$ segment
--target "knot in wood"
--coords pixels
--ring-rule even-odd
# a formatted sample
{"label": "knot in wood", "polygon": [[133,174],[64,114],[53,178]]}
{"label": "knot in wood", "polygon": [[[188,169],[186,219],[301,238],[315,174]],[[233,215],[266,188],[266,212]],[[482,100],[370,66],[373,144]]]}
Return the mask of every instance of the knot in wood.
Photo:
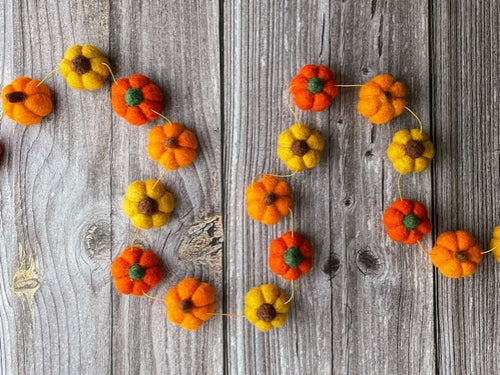
{"label": "knot in wood", "polygon": [[304,156],[309,150],[309,147],[306,141],[302,140],[295,140],[292,144],[291,149],[294,154],[300,157]]}
{"label": "knot in wood", "polygon": [[155,200],[150,197],[146,196],[138,203],[138,211],[143,214],[147,216],[151,216],[152,215],[156,212],[158,208],[158,204],[156,200]]}
{"label": "knot in wood", "polygon": [[91,70],[91,65],[90,61],[87,57],[80,55],[72,59],[70,65],[71,65],[71,69],[78,74],[82,75],[86,73]]}
{"label": "knot in wood", "polygon": [[257,309],[257,315],[259,319],[265,322],[270,322],[276,317],[277,313],[273,305],[266,303],[262,305]]}
{"label": "knot in wood", "polygon": [[405,148],[406,155],[410,156],[411,158],[416,159],[421,156],[424,152],[424,146],[422,142],[414,140],[411,140],[406,143]]}

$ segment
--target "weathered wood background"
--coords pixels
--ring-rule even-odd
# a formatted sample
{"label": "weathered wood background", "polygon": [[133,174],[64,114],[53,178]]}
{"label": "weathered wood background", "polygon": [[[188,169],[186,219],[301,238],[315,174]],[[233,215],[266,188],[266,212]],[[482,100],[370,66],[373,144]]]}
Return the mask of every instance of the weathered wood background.
{"label": "weathered wood background", "polygon": [[[300,280],[286,327],[269,333],[261,333],[244,320],[215,317],[199,331],[189,333],[167,322],[162,302],[118,295],[109,276],[110,263],[131,240],[134,230],[120,210],[124,193],[130,181],[157,177],[161,171],[145,151],[149,126],[133,128],[113,113],[109,103],[110,82],[97,92],[74,92],[57,73],[46,82],[54,91],[55,111],[39,126],[24,128],[5,118],[0,127],[0,139],[6,150],[0,170],[0,374],[344,374],[401,374],[405,373],[500,374],[499,295],[500,269],[492,256],[487,256],[475,275],[465,280],[447,280],[432,267],[427,256],[416,247],[395,244],[386,238],[381,214],[397,196],[397,175],[384,153],[395,130],[418,126],[407,112],[386,126],[373,127],[356,112],[357,89],[344,89],[329,110],[318,114],[299,112],[300,119],[320,130],[327,140],[321,165],[290,179],[296,202],[296,228],[315,244],[315,266],[312,273]],[[66,48],[74,44],[94,43],[110,56],[117,76],[145,73],[168,93],[165,114],[197,131],[201,153],[192,167],[166,174],[165,182],[179,200],[175,215],[165,228],[141,233],[138,241],[159,252],[168,276],[151,293],[161,297],[174,284],[188,275],[202,278],[217,287],[218,310],[242,314],[245,293],[250,287],[267,282],[289,287],[267,267],[268,242],[290,227],[287,219],[270,228],[248,219],[244,203],[244,188],[258,172],[287,173],[287,169],[275,155],[277,136],[294,121],[284,102],[285,87],[304,63],[326,64],[334,70],[340,83],[361,83],[385,71],[408,84],[411,107],[420,115],[438,150],[431,169],[402,180],[405,196],[423,201],[433,214],[433,234],[423,242],[428,249],[440,231],[463,228],[474,233],[485,247],[498,220],[500,157],[499,137],[500,7],[498,1],[455,0],[439,1],[362,0],[242,1],[181,0],[175,1],[93,0],[65,1],[3,0],[0,5],[0,71],[2,87],[21,74],[39,78],[57,66]]]}

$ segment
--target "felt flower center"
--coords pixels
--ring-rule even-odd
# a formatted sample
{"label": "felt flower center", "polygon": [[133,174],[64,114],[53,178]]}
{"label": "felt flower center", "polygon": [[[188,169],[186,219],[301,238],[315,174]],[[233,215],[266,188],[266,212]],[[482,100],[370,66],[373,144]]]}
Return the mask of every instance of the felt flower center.
{"label": "felt flower center", "polygon": [[137,106],[142,103],[144,99],[143,94],[141,90],[136,88],[128,88],[126,92],[125,97],[125,101],[127,105],[127,106],[132,107]]}
{"label": "felt flower center", "polygon": [[322,93],[325,82],[320,78],[318,77],[312,77],[308,79],[307,85],[307,89],[310,93],[315,94]]}
{"label": "felt flower center", "polygon": [[156,212],[158,208],[158,204],[156,200],[155,200],[150,197],[146,196],[138,203],[138,211],[143,214],[147,216],[151,216],[152,215]]}
{"label": "felt flower center", "polygon": [[421,156],[424,152],[424,146],[422,142],[414,140],[410,140],[405,144],[405,149],[406,155],[410,156],[411,158],[416,159]]}
{"label": "felt flower center", "polygon": [[303,257],[300,251],[297,247],[289,247],[284,254],[284,260],[287,265],[292,268],[296,268],[299,266],[303,259]]}
{"label": "felt flower center", "polygon": [[191,300],[189,299],[184,299],[179,303],[179,307],[180,309],[183,313],[187,313],[191,312],[194,307],[194,306]]}
{"label": "felt flower center", "polygon": [[455,254],[455,258],[460,262],[464,262],[468,260],[468,255],[466,251],[457,251]]}
{"label": "felt flower center", "polygon": [[18,103],[23,102],[25,101],[27,97],[25,93],[20,91],[15,91],[5,95],[6,100],[11,103]]}
{"label": "felt flower center", "polygon": [[135,264],[131,266],[128,271],[129,277],[133,280],[142,280],[145,274],[145,270],[142,266],[138,264]]}
{"label": "felt flower center", "polygon": [[392,93],[389,91],[383,91],[383,96],[387,102],[391,102],[392,98]]}
{"label": "felt flower center", "polygon": [[263,304],[258,308],[256,313],[258,318],[263,321],[266,322],[270,322],[276,317],[277,313],[273,305],[266,303],[264,304]]}
{"label": "felt flower center", "polygon": [[165,146],[168,148],[176,148],[178,143],[176,138],[174,137],[170,137],[165,140]]}
{"label": "felt flower center", "polygon": [[91,70],[91,65],[90,61],[87,57],[80,55],[72,59],[70,65],[71,65],[71,69],[78,74],[82,75],[86,73]]}
{"label": "felt flower center", "polygon": [[309,150],[309,147],[306,141],[302,140],[295,140],[292,144],[291,149],[294,154],[300,157],[304,156]]}
{"label": "felt flower center", "polygon": [[405,216],[403,220],[403,226],[409,230],[414,230],[418,226],[420,221],[419,221],[418,217],[413,214],[409,214]]}
{"label": "felt flower center", "polygon": [[277,201],[278,197],[274,192],[268,192],[264,197],[264,203],[267,207],[268,206],[272,205]]}

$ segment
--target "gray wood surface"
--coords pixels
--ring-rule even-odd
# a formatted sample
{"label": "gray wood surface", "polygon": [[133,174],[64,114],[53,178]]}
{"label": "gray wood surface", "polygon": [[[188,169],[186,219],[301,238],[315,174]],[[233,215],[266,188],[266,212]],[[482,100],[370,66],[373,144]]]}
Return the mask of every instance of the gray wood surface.
{"label": "gray wood surface", "polygon": [[[0,374],[344,374],[402,374],[406,373],[491,374],[500,372],[498,325],[500,271],[492,255],[486,256],[476,275],[464,280],[448,280],[433,268],[427,256],[416,246],[397,245],[386,237],[381,214],[397,196],[397,174],[385,153],[395,131],[419,126],[407,112],[385,126],[373,126],[356,112],[358,89],[344,88],[329,110],[318,114],[299,112],[299,119],[320,131],[327,140],[320,166],[289,178],[295,201],[295,229],[313,242],[315,253],[313,272],[299,280],[286,327],[263,334],[244,319],[214,317],[197,332],[188,332],[167,322],[163,302],[117,294],[109,276],[110,263],[132,239],[134,230],[120,208],[127,185],[134,180],[156,178],[162,169],[146,155],[147,135],[152,125],[134,128],[114,114],[109,104],[110,82],[97,92],[78,92],[69,88],[58,72],[46,82],[54,91],[55,109],[39,126],[24,128],[5,118],[0,125],[0,142],[6,147],[0,173]],[[340,83],[362,83],[379,73],[391,73],[409,86],[409,106],[418,113],[436,145],[437,155],[429,171],[402,178],[403,196],[425,202],[433,218],[433,233],[422,244],[429,249],[436,235],[445,230],[466,229],[474,233],[486,248],[495,222],[500,168],[498,129],[500,7],[496,1],[415,2],[394,0],[194,1],[75,0],[67,2],[6,0],[0,3],[0,71],[2,87],[21,74],[39,79],[56,66],[67,48],[76,43],[95,43],[109,56],[117,77],[142,72],[167,92],[165,114],[195,130],[200,142],[200,153],[193,166],[166,175],[163,181],[177,198],[177,208],[168,226],[139,234],[138,242],[159,252],[167,277],[150,293],[159,297],[184,277],[194,276],[213,283],[217,291],[217,311],[243,314],[245,291],[256,285],[273,282],[289,292],[291,286],[267,268],[269,241],[291,228],[288,218],[269,228],[248,218],[244,202],[244,191],[256,173],[289,173],[276,154],[277,136],[295,121],[286,106],[285,93],[290,79],[305,62],[331,66]]]}

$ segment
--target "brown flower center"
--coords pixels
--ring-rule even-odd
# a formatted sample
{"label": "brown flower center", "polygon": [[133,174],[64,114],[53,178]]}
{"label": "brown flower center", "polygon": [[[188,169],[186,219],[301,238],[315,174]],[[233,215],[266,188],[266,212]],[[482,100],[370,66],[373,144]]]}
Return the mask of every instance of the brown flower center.
{"label": "brown flower center", "polygon": [[268,192],[264,197],[264,204],[267,206],[273,205],[278,199],[278,196],[273,192]]}
{"label": "brown flower center", "polygon": [[389,102],[392,100],[392,93],[389,91],[384,91],[383,94],[386,100]]}
{"label": "brown flower center", "polygon": [[309,150],[309,147],[306,141],[302,140],[295,140],[292,144],[291,149],[294,154],[300,157],[304,156]]}
{"label": "brown flower center", "polygon": [[266,303],[265,303],[258,308],[256,313],[259,319],[265,322],[270,322],[276,317],[277,313],[273,305]]}
{"label": "brown flower center", "polygon": [[194,307],[193,302],[189,299],[184,299],[179,303],[179,307],[180,309],[183,313],[187,313],[191,312]]}
{"label": "brown flower center", "polygon": [[138,204],[138,211],[143,214],[147,216],[151,216],[152,215],[157,211],[158,207],[158,205],[157,201],[147,196],[146,195]]}
{"label": "brown flower center", "polygon": [[468,255],[466,251],[457,251],[455,254],[455,258],[460,262],[464,262],[468,260]]}
{"label": "brown flower center", "polygon": [[11,103],[18,103],[23,102],[25,101],[27,97],[25,93],[20,91],[15,91],[5,95],[6,100]]}
{"label": "brown flower center", "polygon": [[71,65],[71,69],[78,74],[82,75],[86,73],[91,70],[91,65],[90,61],[87,57],[80,55],[72,59],[70,65]]}
{"label": "brown flower center", "polygon": [[416,159],[421,156],[424,152],[424,146],[422,142],[420,141],[411,140],[406,143],[405,148],[406,155],[410,156],[411,158]]}
{"label": "brown flower center", "polygon": [[165,142],[165,146],[168,148],[176,148],[178,143],[176,138],[174,137],[168,137]]}

